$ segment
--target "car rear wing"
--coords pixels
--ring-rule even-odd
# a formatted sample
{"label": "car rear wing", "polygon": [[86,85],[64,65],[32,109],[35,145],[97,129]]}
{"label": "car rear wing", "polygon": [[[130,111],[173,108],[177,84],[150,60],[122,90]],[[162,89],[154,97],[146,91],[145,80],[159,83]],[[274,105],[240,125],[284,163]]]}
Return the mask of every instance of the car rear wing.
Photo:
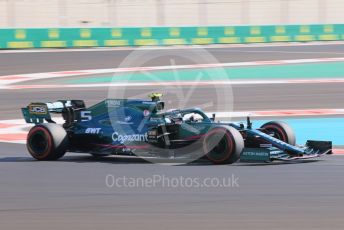
{"label": "car rear wing", "polygon": [[23,116],[27,124],[28,123],[32,123],[37,124],[46,122],[51,123],[56,123],[52,120],[51,115],[52,113],[59,114],[61,114],[65,112],[68,112],[68,109],[84,109],[85,105],[84,101],[80,100],[58,100],[60,101],[52,102],[46,102],[48,103],[38,102],[31,103],[26,107],[21,109],[22,111]]}

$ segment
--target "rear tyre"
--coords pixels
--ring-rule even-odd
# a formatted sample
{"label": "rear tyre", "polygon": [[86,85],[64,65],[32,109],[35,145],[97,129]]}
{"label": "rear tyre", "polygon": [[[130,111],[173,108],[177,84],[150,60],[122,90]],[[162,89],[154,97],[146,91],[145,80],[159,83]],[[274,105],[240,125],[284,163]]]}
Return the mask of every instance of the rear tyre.
{"label": "rear tyre", "polygon": [[228,126],[217,126],[210,130],[209,130],[204,139],[203,144],[203,148],[205,155],[212,163],[217,164],[230,164],[234,163],[240,159],[240,155],[244,148],[244,141],[242,136],[239,131],[232,127]]}
{"label": "rear tyre", "polygon": [[287,123],[280,121],[271,121],[261,126],[262,131],[268,134],[271,134],[276,138],[282,141],[291,145],[295,145],[296,143],[296,139],[295,134],[293,130]]}
{"label": "rear tyre", "polygon": [[68,137],[66,131],[59,125],[51,123],[46,124],[40,124],[33,127],[29,132],[27,139],[27,148],[32,157],[38,160],[43,161],[56,160],[64,156],[67,150],[68,146]]}

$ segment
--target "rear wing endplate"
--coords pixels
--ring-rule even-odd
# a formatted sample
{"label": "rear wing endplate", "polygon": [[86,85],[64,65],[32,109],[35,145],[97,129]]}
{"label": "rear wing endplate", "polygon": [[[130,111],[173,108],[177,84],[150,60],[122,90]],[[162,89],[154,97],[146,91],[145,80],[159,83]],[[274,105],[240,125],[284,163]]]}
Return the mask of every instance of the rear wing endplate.
{"label": "rear wing endplate", "polygon": [[50,123],[56,123],[52,120],[51,115],[51,113],[60,114],[69,109],[76,110],[85,108],[85,104],[84,101],[80,100],[59,100],[61,101],[51,102],[46,103],[38,102],[31,103],[26,107],[21,109],[22,111],[23,116],[27,124],[28,123],[32,123],[36,124],[43,123],[46,121]]}
{"label": "rear wing endplate", "polygon": [[27,124],[28,123],[33,123],[35,124],[44,123],[45,121],[52,122],[51,117],[47,104],[43,103],[30,103],[26,108],[22,108],[22,113]]}

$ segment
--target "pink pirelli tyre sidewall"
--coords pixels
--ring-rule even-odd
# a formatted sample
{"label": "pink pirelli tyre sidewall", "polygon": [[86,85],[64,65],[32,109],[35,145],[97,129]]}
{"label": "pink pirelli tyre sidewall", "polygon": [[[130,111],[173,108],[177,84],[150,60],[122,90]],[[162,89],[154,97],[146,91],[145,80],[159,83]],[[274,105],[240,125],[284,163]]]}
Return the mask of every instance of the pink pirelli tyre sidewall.
{"label": "pink pirelli tyre sidewall", "polygon": [[296,143],[296,137],[294,131],[287,123],[280,121],[271,121],[261,126],[262,131],[269,134],[272,133],[274,137],[278,139],[291,145],[295,145]]}
{"label": "pink pirelli tyre sidewall", "polygon": [[230,164],[234,163],[239,160],[242,151],[244,147],[244,141],[242,136],[239,131],[232,127],[228,126],[218,126],[211,129],[205,136],[203,142],[203,148],[205,156],[214,164]]}
{"label": "pink pirelli tyre sidewall", "polygon": [[32,157],[38,160],[43,161],[52,160],[56,160],[64,156],[68,148],[68,137],[66,131],[60,125],[48,123],[49,124],[40,124],[33,127],[29,132],[27,138],[27,148]]}

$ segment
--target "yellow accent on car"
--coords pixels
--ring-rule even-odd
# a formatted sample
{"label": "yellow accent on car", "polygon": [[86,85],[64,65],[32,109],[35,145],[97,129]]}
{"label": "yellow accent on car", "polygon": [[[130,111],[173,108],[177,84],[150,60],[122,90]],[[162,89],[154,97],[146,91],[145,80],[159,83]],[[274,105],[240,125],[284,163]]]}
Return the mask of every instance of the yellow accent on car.
{"label": "yellow accent on car", "polygon": [[148,95],[149,99],[150,97],[152,101],[160,101],[160,98],[164,95],[161,93],[152,93]]}

